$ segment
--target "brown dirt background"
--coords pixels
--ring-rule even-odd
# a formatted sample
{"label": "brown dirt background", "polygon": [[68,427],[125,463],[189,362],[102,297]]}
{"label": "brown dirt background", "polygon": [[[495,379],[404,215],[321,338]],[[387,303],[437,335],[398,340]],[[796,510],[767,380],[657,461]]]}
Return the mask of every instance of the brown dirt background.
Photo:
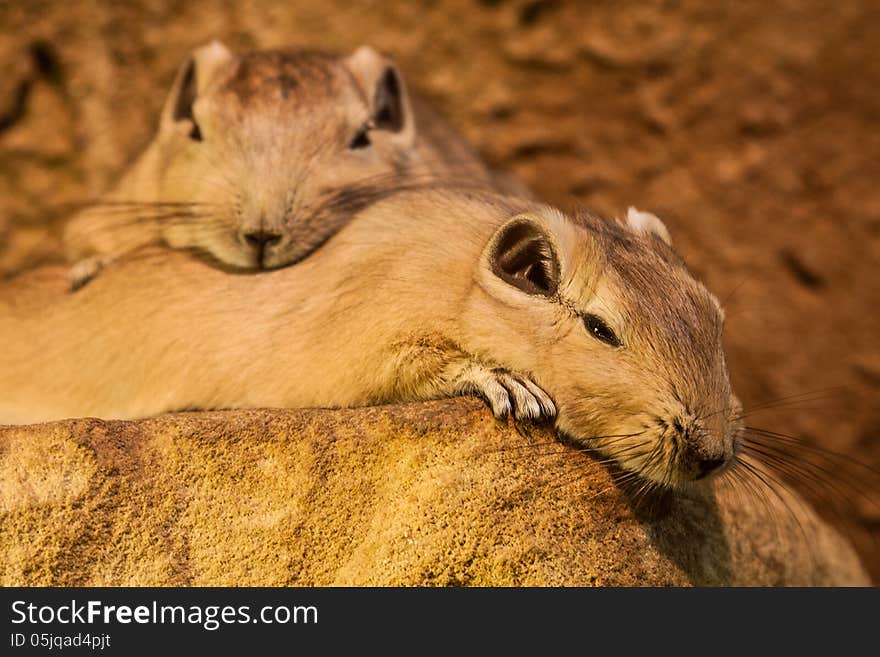
{"label": "brown dirt background", "polygon": [[[880,318],[880,110],[880,4],[870,1],[793,0],[773,3],[504,1],[274,2],[137,1],[129,2],[0,2],[0,256],[0,276],[58,258],[58,228],[71,206],[101,192],[150,137],[170,79],[189,49],[217,36],[236,49],[294,45],[346,51],[366,42],[395,56],[413,86],[425,93],[478,147],[491,163],[519,176],[547,201],[567,209],[583,206],[618,216],[631,204],[663,216],[684,258],[728,308],[727,342],[733,381],[746,407],[792,395],[816,393],[817,399],[752,417],[751,422],[851,456],[879,469]],[[840,511],[855,524],[851,534],[875,578],[880,577],[880,513],[877,506],[852,496]]]}

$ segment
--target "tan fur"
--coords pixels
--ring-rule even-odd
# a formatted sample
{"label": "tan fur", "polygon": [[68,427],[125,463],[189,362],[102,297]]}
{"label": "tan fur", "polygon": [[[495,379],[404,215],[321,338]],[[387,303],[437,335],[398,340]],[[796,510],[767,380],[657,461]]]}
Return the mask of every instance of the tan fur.
{"label": "tan fur", "polygon": [[[243,268],[271,268],[287,265],[305,257],[348,221],[360,202],[386,187],[451,177],[486,187],[494,184],[492,175],[464,139],[420,101],[411,99],[392,62],[366,46],[347,56],[301,51],[260,51],[237,56],[216,42],[196,50],[180,69],[153,140],[111,193],[70,221],[65,237],[69,258],[78,264],[73,276],[79,283],[88,279],[110,260],[139,246],[156,243],[202,251],[225,264]],[[400,125],[384,128],[374,114],[381,105],[378,90],[386,88],[387,74],[400,93]],[[277,241],[260,248],[246,238],[261,232],[277,236]],[[368,125],[369,146],[351,148],[354,139]]]}
{"label": "tan fur", "polygon": [[[294,407],[344,407],[475,393],[485,396],[498,416],[510,412],[522,419],[554,416],[561,432],[611,455],[623,466],[661,484],[676,485],[699,478],[702,459],[730,463],[737,445],[736,402],[730,390],[721,344],[721,319],[714,298],[689,275],[674,252],[661,238],[589,215],[573,219],[545,206],[472,192],[427,189],[391,194],[367,208],[317,252],[296,266],[256,276],[223,272],[181,252],[142,252],[112,267],[85,288],[39,310],[0,317],[0,422],[25,423],[75,416],[132,418],[191,408]],[[526,255],[538,239],[540,258],[552,256],[557,283],[551,295],[531,293],[520,280],[498,276],[499,248],[522,227]],[[583,323],[589,313],[601,317],[622,340],[617,349],[592,336]],[[27,294],[27,289],[9,289],[3,294]],[[541,283],[531,267],[522,270]]]}

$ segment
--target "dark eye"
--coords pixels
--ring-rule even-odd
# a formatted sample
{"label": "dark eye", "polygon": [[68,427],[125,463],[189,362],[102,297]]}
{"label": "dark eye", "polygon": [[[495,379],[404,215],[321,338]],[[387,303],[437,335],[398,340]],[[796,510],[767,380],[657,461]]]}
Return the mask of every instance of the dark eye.
{"label": "dark eye", "polygon": [[355,136],[349,145],[349,149],[362,149],[368,147],[371,143],[368,132],[369,130],[369,126],[364,126]]}
{"label": "dark eye", "polygon": [[622,344],[619,339],[613,331],[602,319],[595,315],[589,314],[584,316],[584,323],[589,333],[599,340],[613,347],[618,347]]}

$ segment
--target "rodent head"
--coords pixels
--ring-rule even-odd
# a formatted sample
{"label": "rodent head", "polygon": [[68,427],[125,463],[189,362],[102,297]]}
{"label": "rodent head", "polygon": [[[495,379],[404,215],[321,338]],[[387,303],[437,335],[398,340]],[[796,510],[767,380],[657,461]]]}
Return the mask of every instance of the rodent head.
{"label": "rodent head", "polygon": [[498,229],[483,252],[477,273],[478,292],[471,296],[471,303],[492,305],[491,312],[469,314],[496,318],[490,325],[475,328],[491,338],[482,348],[488,353],[503,351],[503,362],[532,375],[536,383],[552,395],[558,408],[556,426],[563,434],[614,459],[620,467],[656,484],[675,487],[721,472],[735,461],[741,429],[740,405],[731,389],[722,343],[723,312],[715,297],[691,276],[673,249],[666,229],[656,216],[630,209],[625,224],[588,214],[573,220],[552,209],[539,209],[512,218]]}
{"label": "rodent head", "polygon": [[349,57],[302,51],[260,51],[237,56],[217,41],[195,50],[179,71],[163,112],[157,139],[159,149],[158,200],[190,203],[198,210],[169,222],[164,234],[171,247],[202,249],[226,264],[247,268],[275,268],[300,260],[341,227],[378,186],[391,184],[407,173],[414,155],[415,124],[404,84],[394,65],[369,47],[361,47]]}

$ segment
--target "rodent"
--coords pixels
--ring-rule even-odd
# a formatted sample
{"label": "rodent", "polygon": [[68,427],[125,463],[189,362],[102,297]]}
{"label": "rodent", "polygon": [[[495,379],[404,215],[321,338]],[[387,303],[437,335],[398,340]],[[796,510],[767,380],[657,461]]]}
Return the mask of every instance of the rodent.
{"label": "rodent", "polygon": [[[553,418],[560,433],[611,456],[620,466],[660,485],[677,486],[723,471],[736,457],[740,432],[740,405],[731,389],[721,340],[723,315],[716,298],[686,270],[659,218],[631,209],[623,223],[587,213],[573,217],[533,201],[493,195],[484,191],[434,188],[385,192],[308,258],[294,266],[250,276],[222,271],[185,252],[157,249],[137,252],[115,263],[85,288],[25,314],[0,316],[0,423],[29,423],[89,414],[107,418],[138,418],[175,410],[257,407],[344,407],[472,394],[484,396],[496,415],[536,420]],[[5,294],[27,294],[13,288]]]}
{"label": "rodent", "polygon": [[216,41],[194,50],[180,68],[161,114],[158,131],[144,152],[105,197],[69,220],[64,237],[68,258],[76,264],[72,273],[74,288],[86,282],[112,259],[139,246],[154,243],[200,251],[224,265],[247,269],[266,269],[289,265],[305,257],[348,221],[358,205],[388,186],[434,178],[455,178],[528,196],[528,190],[514,180],[490,171],[463,138],[415,95],[410,95],[395,63],[366,45],[347,55],[297,50],[265,50],[236,54]]}

